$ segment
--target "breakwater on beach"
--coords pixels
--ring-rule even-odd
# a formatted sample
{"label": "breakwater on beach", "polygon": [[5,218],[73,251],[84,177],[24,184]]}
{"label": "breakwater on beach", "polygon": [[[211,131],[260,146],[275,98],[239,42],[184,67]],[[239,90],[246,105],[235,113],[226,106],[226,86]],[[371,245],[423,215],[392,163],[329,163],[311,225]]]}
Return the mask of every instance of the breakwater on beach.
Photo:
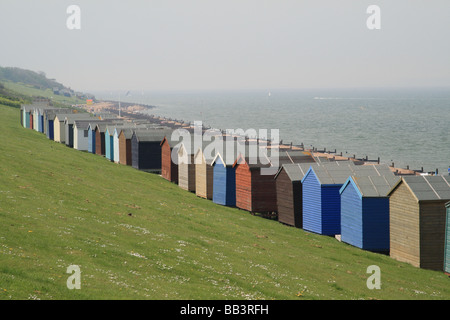
{"label": "breakwater on beach", "polygon": [[[439,174],[446,174],[450,163],[449,133],[450,114],[448,110],[450,103],[450,92],[444,89],[424,89],[420,90],[406,89],[396,90],[392,89],[364,90],[326,90],[278,91],[267,91],[216,92],[183,92],[157,93],[145,92],[127,97],[125,101],[153,106],[140,112],[188,122],[202,121],[205,125],[220,129],[252,128],[257,129],[280,129],[280,137],[284,143],[298,145],[302,144],[307,148],[323,151],[331,151],[343,156],[377,160],[396,167],[433,172],[437,170]],[[96,94],[99,99],[108,96]]]}

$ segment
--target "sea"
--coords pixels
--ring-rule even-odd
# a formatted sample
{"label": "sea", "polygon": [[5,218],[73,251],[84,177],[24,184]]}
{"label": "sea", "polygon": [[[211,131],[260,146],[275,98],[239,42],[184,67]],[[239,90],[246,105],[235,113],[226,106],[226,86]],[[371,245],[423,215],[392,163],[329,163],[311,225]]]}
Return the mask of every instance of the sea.
{"label": "sea", "polygon": [[[237,90],[152,92],[148,91],[136,91],[120,97],[121,101],[150,105],[143,113],[162,116],[187,122],[201,121],[204,125],[214,128],[221,129],[267,130],[269,136],[276,128],[283,143],[303,144],[307,148],[314,147],[320,150],[335,151],[340,155],[375,160],[380,158],[380,162],[400,168],[407,168],[446,175],[450,174],[450,88],[358,88],[353,89]],[[117,100],[119,94],[115,92],[97,92],[96,99]]]}

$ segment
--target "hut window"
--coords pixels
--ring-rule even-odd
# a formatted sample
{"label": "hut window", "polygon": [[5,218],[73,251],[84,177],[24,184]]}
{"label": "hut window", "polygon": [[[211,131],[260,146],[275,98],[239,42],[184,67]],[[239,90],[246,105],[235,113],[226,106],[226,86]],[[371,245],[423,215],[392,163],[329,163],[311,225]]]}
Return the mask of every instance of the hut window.
{"label": "hut window", "polygon": [[88,137],[88,130],[84,130],[84,137]]}

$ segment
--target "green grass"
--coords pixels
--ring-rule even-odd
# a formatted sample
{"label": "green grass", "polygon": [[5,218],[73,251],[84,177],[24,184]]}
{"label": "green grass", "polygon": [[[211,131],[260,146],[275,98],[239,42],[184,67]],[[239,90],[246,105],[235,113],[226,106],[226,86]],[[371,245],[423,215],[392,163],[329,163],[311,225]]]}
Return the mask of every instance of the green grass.
{"label": "green grass", "polygon": [[27,84],[17,82],[7,81],[2,82],[6,89],[16,92],[19,92],[24,95],[29,96],[33,96],[47,98],[51,100],[55,104],[59,106],[60,105],[85,104],[87,101],[80,99],[76,97],[67,97],[63,95],[55,95],[51,89],[39,89]]}
{"label": "green grass", "polygon": [[[309,233],[232,208],[215,205],[212,201],[201,199],[158,176],[109,162],[102,157],[70,149],[63,145],[47,140],[44,135],[20,126],[18,109],[0,105],[0,299],[295,299],[299,300],[320,299],[450,299],[450,279],[444,273],[420,269],[394,260],[388,256],[367,252],[339,242],[333,238]],[[81,290],[69,290],[66,286],[68,265],[79,265],[81,270]],[[381,290],[369,290],[365,284],[369,276],[366,272],[369,265],[378,265],[381,270]]]}

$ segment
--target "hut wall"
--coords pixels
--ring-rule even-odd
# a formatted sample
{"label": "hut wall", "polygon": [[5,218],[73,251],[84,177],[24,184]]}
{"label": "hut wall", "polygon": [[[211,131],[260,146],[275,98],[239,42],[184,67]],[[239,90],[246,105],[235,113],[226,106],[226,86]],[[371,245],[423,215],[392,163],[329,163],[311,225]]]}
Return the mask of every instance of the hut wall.
{"label": "hut wall", "polygon": [[225,168],[222,162],[219,157],[215,163],[213,167],[213,202],[219,204],[227,206],[236,206],[236,186],[235,179],[236,177],[234,168],[229,166]]}
{"label": "hut wall", "polygon": [[441,200],[441,201],[425,201],[420,204],[420,267],[423,268],[441,271],[443,270],[444,260],[445,226],[445,201]]}
{"label": "hut wall", "polygon": [[390,256],[398,261],[407,262],[417,267],[420,267],[420,254],[419,205],[409,189],[404,183],[401,183],[390,195],[390,217],[389,221],[390,229]]}
{"label": "hut wall", "polygon": [[57,118],[55,118],[54,123],[54,130],[55,140],[56,142],[65,143],[65,129],[64,122],[61,121]]}
{"label": "hut wall", "polygon": [[322,232],[322,219],[321,215],[322,211],[321,192],[322,192],[320,184],[315,175],[310,172],[304,179],[302,182],[303,215],[303,229],[309,231],[321,234]]}
{"label": "hut wall", "polygon": [[27,112],[25,112],[25,128],[30,128],[30,114]]}
{"label": "hut wall", "polygon": [[114,151],[114,162],[119,163],[120,159],[120,149],[119,138],[117,132],[115,132],[113,137]]}
{"label": "hut wall", "polygon": [[90,127],[88,130],[88,152],[95,154],[95,145],[96,147],[95,138],[95,130],[92,130]]}
{"label": "hut wall", "polygon": [[235,174],[236,176],[236,207],[252,212],[253,211],[252,202],[252,175],[249,166],[244,162],[236,166]]}
{"label": "hut wall", "polygon": [[294,196],[293,183],[289,177],[283,168],[278,175],[276,179],[277,205],[278,217],[278,221],[291,226],[295,226],[295,219]]}
{"label": "hut wall", "polygon": [[178,173],[178,183],[179,187],[183,189],[188,191],[195,192],[195,169],[194,156],[192,155],[188,155],[188,157],[190,161],[190,163],[184,163],[180,162],[181,158],[179,156]]}
{"label": "hut wall", "polygon": [[54,140],[54,120],[48,120],[48,130],[47,128],[48,137],[50,140]]}
{"label": "hut wall", "polygon": [[96,130],[95,145],[95,151],[97,155],[101,155],[101,156],[105,155],[105,138],[104,140],[105,135],[104,132],[99,131],[101,130]]}
{"label": "hut wall", "polygon": [[34,117],[32,113],[30,111],[30,127],[28,128],[33,129],[34,127]]}
{"label": "hut wall", "polygon": [[346,187],[341,194],[341,241],[350,244],[359,248],[363,248],[363,209],[362,200],[359,193],[352,183],[349,183]]}
{"label": "hut wall", "polygon": [[195,189],[196,195],[203,198],[207,198],[207,166],[201,152],[200,151],[195,159],[195,181],[196,185]]}
{"label": "hut wall", "polygon": [[174,163],[173,162],[171,158],[172,149],[171,149],[169,144],[165,141],[164,142],[161,147],[161,173],[162,177],[169,181],[176,183],[178,183],[178,165]]}
{"label": "hut wall", "polygon": [[125,165],[132,165],[132,154],[131,141],[130,139],[126,139],[122,132],[119,137],[119,163]]}
{"label": "hut wall", "polygon": [[340,203],[340,195],[339,191],[342,185],[334,185],[332,186],[322,186],[321,196],[322,206],[322,215],[321,219],[322,227],[322,234],[327,235],[334,235],[341,234]]}
{"label": "hut wall", "polygon": [[138,142],[135,136],[131,140],[131,155],[132,166],[137,169],[142,170],[157,172],[161,172],[161,162],[162,160],[161,147],[159,142]]}
{"label": "hut wall", "polygon": [[105,156],[108,160],[113,161],[114,154],[113,153],[113,136],[111,136],[107,130],[105,133],[104,138],[105,136]]}
{"label": "hut wall", "polygon": [[77,129],[75,130],[74,131],[74,148],[81,151],[88,151],[89,139],[89,129],[84,130],[82,129]]}
{"label": "hut wall", "polygon": [[260,168],[250,171],[252,176],[251,179],[252,186],[251,189],[252,212],[268,213],[277,212],[277,199],[276,186],[274,178],[274,175],[262,175]]}
{"label": "hut wall", "polygon": [[387,252],[389,249],[389,197],[378,197],[370,198],[368,197],[363,199],[362,206],[363,213],[362,217],[363,221],[363,245],[362,249],[379,252]]}

